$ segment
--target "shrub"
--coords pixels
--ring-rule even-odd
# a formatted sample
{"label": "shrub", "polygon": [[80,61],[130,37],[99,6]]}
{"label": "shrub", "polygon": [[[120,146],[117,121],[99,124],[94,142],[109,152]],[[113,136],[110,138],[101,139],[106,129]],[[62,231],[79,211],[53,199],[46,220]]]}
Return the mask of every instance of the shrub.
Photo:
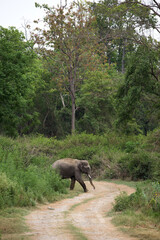
{"label": "shrub", "polygon": [[137,152],[137,147],[139,146],[139,142],[129,141],[127,141],[125,145],[125,151],[128,153],[133,153]]}
{"label": "shrub", "polygon": [[15,179],[14,180],[14,181],[9,179],[6,174],[1,172],[0,175],[0,208],[6,207],[9,206],[31,206],[36,204],[36,202],[41,202],[45,200],[50,200],[48,201],[54,200],[55,196],[58,193],[67,193],[66,188],[69,186],[68,181],[61,180],[61,179],[58,174],[55,173],[51,168],[49,169],[42,170],[35,166],[31,166],[25,171],[21,171],[19,175],[17,174]]}
{"label": "shrub", "polygon": [[151,153],[152,168],[152,178],[154,181],[158,181],[160,184],[160,154],[158,153],[159,154],[155,153]]}
{"label": "shrub", "polygon": [[148,201],[147,203],[149,208],[150,208],[160,216],[160,183],[158,182],[153,182],[150,187],[149,187],[146,189],[145,190],[147,197]]}
{"label": "shrub", "polygon": [[145,179],[143,180],[149,179],[151,178],[152,172],[152,164],[151,159],[149,154],[143,151],[142,151],[137,154],[132,154],[130,155],[129,170],[132,180]]}
{"label": "shrub", "polygon": [[146,143],[147,143],[147,148],[152,151],[154,150],[155,151],[160,152],[160,127],[154,130],[154,131],[149,133]]}
{"label": "shrub", "polygon": [[15,181],[11,181],[6,175],[6,174],[1,172],[0,175],[0,208],[15,206],[24,206],[33,205],[30,198],[29,197],[23,189],[20,184],[19,184]]}
{"label": "shrub", "polygon": [[144,179],[142,180],[151,179],[152,177],[153,166],[155,162],[155,161],[154,157],[149,153],[145,152],[142,150],[135,153],[133,153],[127,154],[121,158],[118,162],[122,176],[125,173],[126,176],[131,178],[133,180]]}
{"label": "shrub", "polygon": [[93,155],[97,153],[96,152],[100,149],[99,148],[98,146],[87,146],[83,145],[78,147],[75,146],[71,147],[67,149],[67,148],[62,151],[59,155],[59,158],[67,158],[68,156],[72,158],[83,159],[88,159],[86,160],[92,159]]}
{"label": "shrub", "polygon": [[128,209],[136,210],[140,210],[144,212],[147,215],[153,214],[158,217],[160,217],[160,184],[157,182],[153,182],[146,187],[142,188],[137,187],[136,192],[128,196],[125,192],[121,193],[115,200],[114,207],[113,206],[114,211],[124,211]]}
{"label": "shrub", "polygon": [[11,206],[13,201],[14,201],[15,190],[16,188],[15,184],[7,177],[5,173],[0,173],[0,208],[7,206],[5,205]]}
{"label": "shrub", "polygon": [[66,136],[68,137],[64,140],[59,142],[59,144],[57,148],[58,149],[57,154],[57,158],[66,158],[68,157],[80,159],[92,160],[94,156],[95,155],[102,151],[103,147],[107,145],[108,141],[104,136],[98,136],[91,134],[81,133],[83,134],[78,134],[70,136]]}
{"label": "shrub", "polygon": [[[53,200],[57,194],[61,193],[65,193],[68,186],[68,182],[61,179],[59,175],[55,173],[53,169],[49,166],[50,158],[43,153],[39,152],[37,156],[34,154],[30,154],[27,150],[29,142],[21,144],[22,138],[17,140],[12,141],[10,138],[7,143],[7,138],[0,137],[0,142],[3,142],[0,146],[0,208],[11,206],[29,206],[34,205],[38,202],[41,202],[45,200]],[[44,141],[44,145],[47,143]]]}
{"label": "shrub", "polygon": [[144,193],[141,189],[137,187],[136,192],[131,194],[131,195],[128,196],[126,193],[126,192],[121,193],[115,200],[114,209],[116,211],[123,211],[127,209],[131,209],[132,208],[137,209],[144,205],[146,197]]}
{"label": "shrub", "polygon": [[128,196],[126,192],[122,192],[119,196],[115,198],[115,202],[114,207],[113,206],[114,211],[123,211],[127,209],[128,207],[129,209],[130,204]]}

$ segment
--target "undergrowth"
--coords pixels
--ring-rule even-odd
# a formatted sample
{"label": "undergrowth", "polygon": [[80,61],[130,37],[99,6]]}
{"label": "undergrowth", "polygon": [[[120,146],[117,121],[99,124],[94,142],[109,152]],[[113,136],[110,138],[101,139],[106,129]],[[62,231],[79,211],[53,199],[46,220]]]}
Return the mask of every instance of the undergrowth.
{"label": "undergrowth", "polygon": [[[146,189],[139,187],[135,193],[129,197],[123,194],[117,199],[116,208],[124,213],[128,212],[132,213],[132,219],[139,219],[135,216],[139,215],[142,223],[142,218],[154,219],[154,224],[159,227],[159,200],[160,194],[159,190],[160,174],[160,131],[158,129],[146,137],[141,135],[135,136],[119,136],[112,131],[102,136],[84,133],[66,137],[64,140],[58,140],[55,138],[46,138],[41,135],[19,137],[15,139],[9,138],[4,136],[0,136],[0,222],[0,234],[9,233],[11,229],[15,229],[23,222],[21,218],[13,217],[8,218],[3,216],[2,212],[10,212],[10,209],[17,209],[17,207],[21,207],[34,206],[38,203],[57,200],[67,195],[69,185],[69,181],[61,179],[54,171],[51,166],[55,160],[66,157],[89,160],[92,170],[92,176],[101,179],[111,179],[148,180],[154,182]],[[17,226],[15,222],[19,222]],[[17,232],[22,231],[17,229]]]}
{"label": "undergrowth", "polygon": [[54,171],[48,163],[48,158],[45,154],[38,155],[34,155],[30,154],[27,150],[27,146],[25,146],[25,142],[20,142],[23,141],[8,139],[10,138],[1,137],[0,140],[0,201],[0,209],[5,207],[18,206],[22,207],[27,206],[33,206],[37,203],[35,202],[53,201],[55,196],[60,193],[65,193],[68,186],[68,182],[61,180],[58,174],[54,172]]}
{"label": "undergrowth", "polygon": [[[160,235],[160,186],[159,182],[147,182],[141,184],[141,187],[137,186],[136,191],[128,196],[127,193],[123,192],[116,198],[113,207],[113,211],[116,213],[113,218],[113,222],[118,226],[123,227],[123,229],[134,236],[139,237],[142,239],[154,240],[158,240]],[[150,231],[144,231],[144,229],[148,229]]]}
{"label": "undergrowth", "polygon": [[137,211],[137,210],[142,209],[140,210],[146,214],[150,214],[151,213],[158,217],[160,221],[160,185],[158,182],[152,182],[147,184],[147,187],[142,188],[138,187],[136,188],[136,192],[128,196],[125,192],[122,192],[115,200],[114,210],[117,211],[124,211],[128,209],[133,209]]}
{"label": "undergrowth", "polygon": [[46,138],[41,135],[19,137],[16,139],[12,139],[4,136],[0,136],[0,208],[15,206],[34,206],[38,202],[50,201],[54,200],[55,196],[60,193],[66,193],[66,190],[69,184],[67,180],[61,180],[51,167],[54,161],[58,159],[70,157],[71,158],[84,159],[88,160],[91,166],[93,177],[104,179],[107,178],[113,179],[114,178],[136,180],[142,179],[143,180],[150,179],[159,182],[160,180],[160,152],[157,151],[159,144],[159,129],[149,135],[147,138],[143,136],[119,136],[114,133],[109,133],[102,136],[84,133],[68,136],[63,140],[58,140],[55,138]]}

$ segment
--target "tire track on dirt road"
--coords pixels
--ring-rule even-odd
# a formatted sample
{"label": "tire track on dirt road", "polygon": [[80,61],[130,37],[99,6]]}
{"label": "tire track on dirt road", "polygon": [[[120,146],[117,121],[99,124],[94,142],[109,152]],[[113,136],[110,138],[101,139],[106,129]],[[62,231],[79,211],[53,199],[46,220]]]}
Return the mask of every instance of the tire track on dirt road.
{"label": "tire track on dirt road", "polygon": [[54,203],[41,206],[36,210],[32,212],[27,216],[26,220],[27,224],[31,230],[27,235],[33,240],[77,240],[81,239],[96,240],[135,240],[135,238],[132,238],[117,230],[117,229],[111,222],[111,218],[106,216],[107,212],[111,210],[114,199],[121,191],[125,191],[130,195],[134,190],[128,186],[122,185],[118,185],[113,183],[101,182],[96,182],[95,184],[96,190],[91,189],[90,185],[86,182],[87,187],[90,191],[86,193],[83,193],[71,199],[67,199]]}

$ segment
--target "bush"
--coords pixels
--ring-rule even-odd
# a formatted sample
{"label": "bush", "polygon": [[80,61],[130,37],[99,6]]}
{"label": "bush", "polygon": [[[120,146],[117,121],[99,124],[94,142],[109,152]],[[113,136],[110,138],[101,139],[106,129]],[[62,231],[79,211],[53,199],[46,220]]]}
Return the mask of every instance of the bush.
{"label": "bush", "polygon": [[66,189],[68,186],[68,182],[61,179],[59,175],[51,168],[50,163],[50,158],[42,153],[38,152],[39,155],[35,155],[33,156],[27,151],[26,146],[28,149],[29,142],[25,145],[20,142],[19,139],[12,141],[10,138],[7,143],[7,138],[0,137],[0,142],[3,142],[0,146],[0,208],[11,206],[29,206],[34,205],[38,202],[49,200],[49,201],[54,200],[56,195],[60,193],[66,193]]}
{"label": "bush", "polygon": [[145,180],[147,179],[151,179],[152,171],[152,164],[151,159],[149,154],[143,151],[142,151],[137,154],[132,154],[130,159],[129,166],[129,170],[132,180],[144,179]]}
{"label": "bush", "polygon": [[158,216],[158,213],[160,217],[160,183],[158,182],[153,182],[150,187],[149,186],[146,190],[145,188],[145,193],[147,197],[148,201],[147,200],[147,204],[150,210],[151,208],[153,212],[154,211]]}
{"label": "bush", "polygon": [[139,142],[129,141],[127,141],[125,145],[125,151],[128,153],[133,153],[137,152],[137,149],[139,145]]}
{"label": "bush", "polygon": [[123,211],[129,208],[130,204],[128,196],[126,192],[122,192],[117,198],[116,196],[114,207],[113,206],[114,211]]}
{"label": "bush", "polygon": [[58,150],[56,155],[58,159],[70,157],[70,158],[83,159],[89,160],[92,166],[92,162],[94,163],[93,158],[94,160],[94,156],[101,152],[102,152],[103,148],[105,148],[108,143],[108,141],[106,137],[102,136],[98,136],[91,134],[81,133],[83,134],[78,134],[70,136],[68,136],[65,140],[61,141],[59,141],[59,145],[57,147]]}
{"label": "bush", "polygon": [[114,209],[116,211],[123,211],[127,209],[131,209],[132,208],[137,209],[144,205],[145,199],[145,195],[143,191],[141,191],[143,190],[137,187],[136,192],[131,194],[131,195],[128,196],[126,193],[126,192],[121,193],[115,200]]}
{"label": "bush", "polygon": [[144,212],[146,214],[153,214],[156,216],[160,217],[160,184],[157,182],[152,182],[154,183],[150,183],[147,187],[141,188],[137,187],[136,192],[128,196],[125,192],[121,193],[115,200],[114,207],[113,206],[114,211],[124,211],[129,209],[136,210],[140,210]]}
{"label": "bush", "polygon": [[[50,200],[54,199],[56,194],[65,193],[68,186],[68,181],[63,181],[50,167],[55,160],[68,157],[88,160],[92,168],[93,177],[106,178],[129,178],[134,180],[143,179],[150,179],[160,182],[160,152],[154,152],[155,148],[148,148],[149,139],[152,143],[152,145],[157,147],[159,143],[159,131],[148,137],[136,136],[117,136],[117,134],[108,132],[103,136],[95,136],[97,135],[83,133],[70,136],[63,140],[57,140],[54,138],[46,138],[41,135],[26,137],[20,137],[14,140],[6,137],[0,136],[0,173],[5,175],[4,180],[1,184],[5,185],[4,182],[7,182],[5,190],[3,195],[3,199],[1,197],[1,206],[4,206],[4,199],[7,199],[5,205],[26,206],[33,205],[38,201]],[[151,200],[153,206],[157,209],[157,197],[155,201]]]}
{"label": "bush", "polygon": [[44,200],[53,201],[58,192],[59,193],[67,193],[66,189],[69,185],[67,181],[61,180],[61,179],[58,174],[55,173],[54,170],[50,169],[46,169],[42,171],[42,170],[35,166],[31,166],[25,171],[21,171],[21,174],[17,174],[13,181],[8,178],[5,173],[0,173],[0,208],[6,207],[9,206],[32,206],[36,204],[36,202],[43,202]]}
{"label": "bush", "polygon": [[149,153],[145,152],[142,150],[138,152],[134,154],[135,153],[131,153],[126,155],[121,158],[118,162],[122,176],[125,173],[126,176],[131,178],[133,180],[144,179],[142,180],[151,179],[152,177],[153,166],[155,162],[154,156],[153,156]]}
{"label": "bush", "polygon": [[152,151],[160,152],[160,128],[155,129],[153,132],[150,132],[147,138],[146,145],[147,143],[147,148]]}
{"label": "bush", "polygon": [[26,206],[33,205],[32,199],[31,198],[24,190],[21,186],[21,185],[16,182],[17,181],[12,181],[7,177],[5,173],[0,173],[0,209],[5,207],[18,206]]}
{"label": "bush", "polygon": [[0,173],[0,208],[4,207],[8,205],[9,206],[11,206],[13,201],[14,201],[14,198],[16,190],[16,184],[9,179],[6,175],[5,173]]}

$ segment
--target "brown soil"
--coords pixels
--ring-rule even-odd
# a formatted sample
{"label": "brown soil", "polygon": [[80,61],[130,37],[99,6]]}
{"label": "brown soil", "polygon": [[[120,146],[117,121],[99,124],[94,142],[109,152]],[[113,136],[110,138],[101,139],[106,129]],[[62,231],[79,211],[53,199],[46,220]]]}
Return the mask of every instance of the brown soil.
{"label": "brown soil", "polygon": [[80,195],[71,199],[66,199],[61,201],[46,205],[41,206],[36,210],[32,212],[27,216],[26,221],[31,231],[27,234],[31,239],[36,240],[74,240],[78,239],[99,240],[135,240],[135,238],[130,237],[119,231],[117,229],[111,222],[111,217],[107,217],[107,212],[111,210],[114,199],[121,191],[125,191],[130,195],[134,190],[131,188],[123,185],[119,185],[112,183],[100,182],[96,182],[95,185],[96,189],[94,191],[88,182],[86,182],[87,187],[89,190],[89,192],[80,194]]}

